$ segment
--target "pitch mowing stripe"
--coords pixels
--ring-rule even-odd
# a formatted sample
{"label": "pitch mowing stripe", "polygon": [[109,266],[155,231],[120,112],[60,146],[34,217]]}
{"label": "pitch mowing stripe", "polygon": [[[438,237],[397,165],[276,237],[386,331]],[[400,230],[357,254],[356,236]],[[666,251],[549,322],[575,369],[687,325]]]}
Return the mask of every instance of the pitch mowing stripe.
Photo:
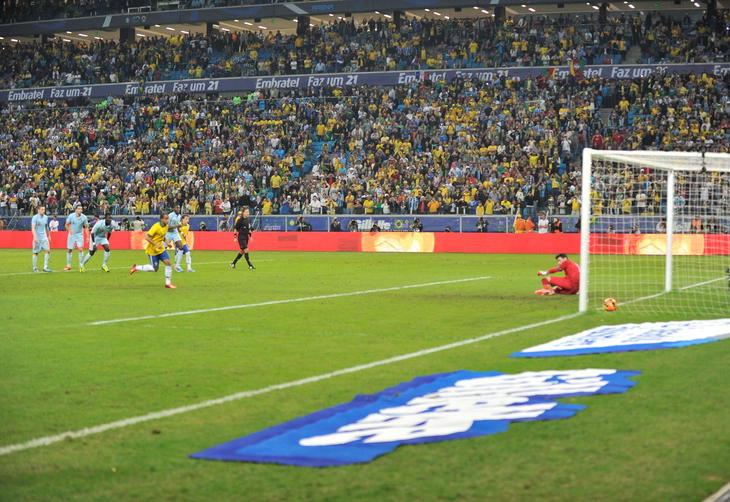
{"label": "pitch mowing stripe", "polygon": [[156,319],[224,311],[275,305],[347,297],[419,288],[441,285],[455,284],[483,280],[491,279],[490,275],[475,277],[408,285],[340,293],[268,301],[255,303],[234,305],[165,313],[161,314],[148,315],[142,316],[90,322],[86,325],[97,326],[144,320]]}
{"label": "pitch mowing stripe", "polygon": [[[26,275],[35,276],[45,276],[47,273],[39,272],[34,272],[22,272],[0,273],[0,277],[17,276],[22,276]],[[204,265],[225,264],[229,264],[231,261],[215,261],[211,262],[206,262],[192,263],[195,267]],[[65,271],[62,269],[58,269],[52,273],[78,272],[78,268],[74,266],[72,271]],[[130,266],[123,266],[121,267],[110,267],[110,270],[129,270]],[[263,259],[255,261],[258,263],[274,261],[272,259]],[[95,269],[86,271],[85,273],[90,273],[101,272],[100,267],[99,269]]]}
{"label": "pitch mowing stripe", "polygon": [[198,403],[156,412],[73,431],[69,431],[55,435],[38,438],[21,443],[0,447],[0,456],[44,446],[48,446],[69,439],[76,439],[138,424],[182,414],[264,394],[279,390],[292,388],[374,368],[423,356],[473,344],[506,335],[540,327],[575,318],[582,314],[577,313],[571,314],[522,326],[503,330],[476,337],[413,352],[373,362],[342,369],[327,373],[279,384],[269,386],[254,390],[244,391],[219,398],[205,401]]}

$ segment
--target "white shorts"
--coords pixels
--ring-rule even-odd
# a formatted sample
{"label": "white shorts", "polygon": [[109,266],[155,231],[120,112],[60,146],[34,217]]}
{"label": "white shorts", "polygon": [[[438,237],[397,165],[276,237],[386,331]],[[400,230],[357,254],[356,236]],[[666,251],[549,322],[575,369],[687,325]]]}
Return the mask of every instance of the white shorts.
{"label": "white shorts", "polygon": [[43,251],[50,251],[50,243],[47,237],[33,242],[33,254],[37,254]]}
{"label": "white shorts", "polygon": [[90,249],[93,249],[99,246],[109,246],[109,242],[107,238],[105,237],[95,237],[94,236],[92,246],[91,244]]}
{"label": "white shorts", "polygon": [[176,242],[181,241],[181,237],[180,236],[179,231],[175,230],[175,231],[167,233],[165,239],[169,241]]}
{"label": "white shorts", "polygon": [[67,249],[71,250],[76,249],[83,249],[83,234],[70,234],[69,232],[67,239]]}

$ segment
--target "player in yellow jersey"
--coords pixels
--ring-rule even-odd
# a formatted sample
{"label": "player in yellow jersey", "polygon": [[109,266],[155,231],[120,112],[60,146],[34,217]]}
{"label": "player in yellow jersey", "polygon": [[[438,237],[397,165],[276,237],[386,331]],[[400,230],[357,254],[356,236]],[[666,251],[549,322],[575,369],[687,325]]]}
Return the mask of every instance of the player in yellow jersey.
{"label": "player in yellow jersey", "polygon": [[183,272],[180,263],[183,255],[185,255],[186,261],[186,272],[196,272],[192,267],[192,259],[190,249],[187,243],[188,241],[188,233],[190,228],[189,219],[189,215],[183,215],[181,219],[181,223],[179,230],[182,246],[181,250],[176,254],[175,271],[178,272]]}
{"label": "player in yellow jersey", "polygon": [[159,268],[160,260],[165,264],[165,287],[171,289],[177,288],[171,283],[172,271],[172,265],[169,256],[165,247],[165,239],[168,229],[169,215],[162,214],[159,221],[153,225],[145,235],[146,246],[145,251],[149,258],[150,263],[145,265],[133,265],[130,270],[130,276],[136,272],[156,272]]}

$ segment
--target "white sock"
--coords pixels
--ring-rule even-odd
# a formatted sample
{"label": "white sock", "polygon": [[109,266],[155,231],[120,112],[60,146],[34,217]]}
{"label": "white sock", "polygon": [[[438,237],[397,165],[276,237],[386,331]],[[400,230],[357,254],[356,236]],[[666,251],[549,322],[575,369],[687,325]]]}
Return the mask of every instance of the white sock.
{"label": "white sock", "polygon": [[84,265],[86,260],[85,259],[84,251],[83,250],[79,250],[78,258],[79,262],[79,265],[82,266]]}
{"label": "white sock", "polygon": [[186,265],[189,270],[191,267],[192,262],[191,253],[188,252],[185,256],[186,256]]}
{"label": "white sock", "polygon": [[32,257],[32,261],[33,269],[37,269],[37,261],[38,257],[37,254],[33,254]]}
{"label": "white sock", "polygon": [[67,258],[66,262],[68,267],[71,267],[72,263],[72,252],[67,252]]}
{"label": "white sock", "polygon": [[180,249],[176,252],[175,259],[175,264],[176,266],[180,266],[181,261],[183,253]]}
{"label": "white sock", "polygon": [[144,265],[137,265],[136,267],[136,271],[145,272],[155,272],[155,271],[154,267],[150,264],[146,264]]}
{"label": "white sock", "polygon": [[110,251],[106,251],[104,252],[103,261],[103,265],[106,265],[108,261],[110,255]]}
{"label": "white sock", "polygon": [[171,283],[172,271],[172,267],[170,266],[165,266],[165,272],[164,270],[165,277],[165,281],[166,285],[172,284]]}
{"label": "white sock", "polygon": [[48,269],[49,265],[50,254],[48,253],[47,252],[44,256],[44,269]]}
{"label": "white sock", "polygon": [[82,254],[79,259],[80,263],[81,266],[85,266],[85,265],[89,260],[91,256],[91,255],[87,253],[88,254],[84,255]]}

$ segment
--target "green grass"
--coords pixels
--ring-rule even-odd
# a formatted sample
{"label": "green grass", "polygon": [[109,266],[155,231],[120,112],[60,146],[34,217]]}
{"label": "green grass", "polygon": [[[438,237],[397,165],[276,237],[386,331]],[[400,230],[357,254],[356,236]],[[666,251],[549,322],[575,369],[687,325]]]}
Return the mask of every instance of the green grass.
{"label": "green grass", "polygon": [[[600,312],[442,352],[79,439],[0,456],[0,500],[312,500],[486,500],[699,500],[730,480],[730,421],[728,417],[730,340],[682,349],[533,360],[507,358],[514,351],[603,323],[692,318],[692,309],[679,309],[671,315],[653,314],[648,301],[641,309],[623,308],[613,315]],[[254,253],[255,272],[227,269],[232,253],[195,252],[197,274],[175,274],[176,291],[164,290],[162,273],[127,276],[125,267],[144,256],[135,252],[114,251],[111,260],[112,272],[0,275],[5,289],[0,300],[4,321],[0,336],[0,446],[299,379],[576,312],[576,297],[539,298],[531,294],[539,285],[534,273],[554,262],[551,256],[270,253]],[[571,399],[589,407],[570,420],[513,424],[505,434],[458,441],[403,447],[367,465],[322,469],[190,460],[188,454],[425,374],[462,369],[512,371],[591,368],[641,370],[637,386],[625,394]],[[492,276],[488,280],[91,327],[92,321],[475,277]],[[28,251],[0,251],[1,274],[29,271]],[[51,266],[62,268],[63,252],[54,252]],[[100,255],[90,265],[100,266]]]}

